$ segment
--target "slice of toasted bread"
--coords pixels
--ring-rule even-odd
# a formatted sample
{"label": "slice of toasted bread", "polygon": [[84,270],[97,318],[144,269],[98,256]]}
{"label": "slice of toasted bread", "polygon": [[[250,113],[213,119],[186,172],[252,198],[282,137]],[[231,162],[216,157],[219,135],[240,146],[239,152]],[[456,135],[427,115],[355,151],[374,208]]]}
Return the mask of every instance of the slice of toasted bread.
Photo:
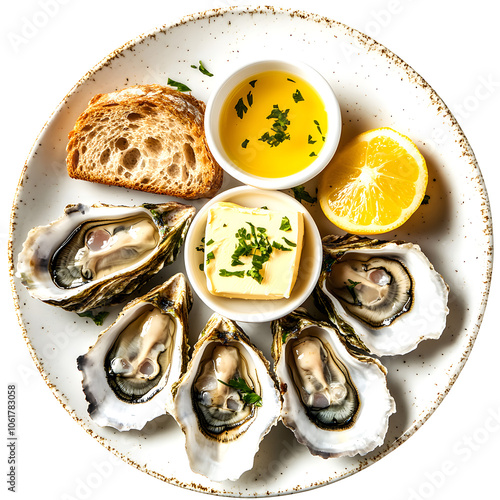
{"label": "slice of toasted bread", "polygon": [[106,94],[99,94],[92,98],[86,110],[79,116],[73,129],[69,134],[67,165],[69,175],[73,178],[119,186],[188,199],[193,199],[213,196],[221,186],[223,174],[221,168],[215,161],[206,144],[203,124],[205,104],[189,94],[158,85],[137,85]]}

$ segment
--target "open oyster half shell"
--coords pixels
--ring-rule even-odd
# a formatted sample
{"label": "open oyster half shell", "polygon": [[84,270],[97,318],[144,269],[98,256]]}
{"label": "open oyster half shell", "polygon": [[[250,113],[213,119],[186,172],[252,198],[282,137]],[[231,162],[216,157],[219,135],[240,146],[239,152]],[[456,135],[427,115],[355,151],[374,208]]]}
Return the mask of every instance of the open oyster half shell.
{"label": "open oyster half shell", "polygon": [[276,381],[270,372],[269,363],[236,323],[217,314],[213,314],[200,334],[186,372],[178,384],[174,386],[174,415],[186,438],[186,449],[191,469],[195,472],[203,475],[214,481],[236,480],[246,471],[253,467],[254,457],[263,438],[277,422],[280,414],[281,400]]}
{"label": "open oyster half shell", "polygon": [[418,245],[401,241],[385,241],[347,234],[343,236],[330,235],[323,238],[324,263],[315,291],[315,297],[320,308],[325,311],[331,321],[350,344],[368,352],[381,356],[405,354],[415,349],[422,340],[439,338],[445,327],[449,310],[447,306],[449,287],[424,254]]}
{"label": "open oyster half shell", "polygon": [[99,204],[88,206],[81,204],[67,206],[62,216],[48,225],[35,227],[29,233],[18,258],[16,275],[32,296],[45,302],[72,311],[81,312],[110,303],[115,303],[125,300],[126,296],[142,285],[165,265],[173,262],[177,256],[195,212],[195,207],[174,202],[155,205],[151,204],[130,207]]}
{"label": "open oyster half shell", "polygon": [[99,426],[109,426],[121,431],[133,429],[142,429],[147,422],[161,415],[172,412],[173,407],[172,386],[186,370],[188,354],[188,313],[192,305],[192,294],[186,279],[182,273],[178,273],[163,284],[156,287],[147,294],[132,301],[125,306],[114,323],[100,334],[94,346],[77,360],[78,368],[82,373],[82,385],[88,404],[88,413]]}
{"label": "open oyster half shell", "polygon": [[282,318],[272,322],[274,368],[279,380],[283,399],[281,418],[285,426],[292,430],[298,442],[307,446],[311,454],[327,458],[359,455],[364,455],[383,444],[388,427],[389,416],[395,412],[395,403],[387,388],[386,370],[378,360],[359,353],[348,347],[335,327],[325,322],[314,320],[302,307]]}

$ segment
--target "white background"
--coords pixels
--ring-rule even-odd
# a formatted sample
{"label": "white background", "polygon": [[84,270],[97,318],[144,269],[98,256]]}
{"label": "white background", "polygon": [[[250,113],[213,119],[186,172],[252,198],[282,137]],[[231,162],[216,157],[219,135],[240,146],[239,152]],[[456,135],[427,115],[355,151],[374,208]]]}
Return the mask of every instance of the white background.
{"label": "white background", "polygon": [[[136,498],[202,498],[201,494],[180,489],[155,479],[116,459],[82,430],[55,399],[35,368],[21,334],[14,311],[7,268],[7,246],[10,211],[17,183],[27,155],[44,123],[62,98],[87,71],[113,50],[137,35],[164,24],[170,24],[186,14],[236,4],[261,5],[257,2],[144,0],[128,1],[26,0],[22,2],[3,2],[0,16],[2,63],[0,133],[2,142],[1,155],[0,212],[2,335],[0,436],[6,436],[7,425],[6,404],[8,382],[17,384],[18,474],[15,498],[83,499]],[[500,76],[497,16],[490,10],[494,3],[487,0],[464,1],[450,0],[395,0],[309,1],[274,1],[274,6],[303,10],[327,16],[366,33],[393,51],[423,76],[455,114],[475,153],[487,186],[494,218],[499,216],[499,156]],[[498,450],[500,443],[500,392],[498,388],[499,329],[497,319],[500,291],[498,282],[493,279],[489,303],[479,335],[465,368],[447,397],[430,419],[412,438],[379,462],[358,474],[320,489],[295,494],[299,500],[328,497],[403,500],[469,498],[489,492],[489,498],[498,498]],[[3,498],[7,488],[7,449],[4,443],[0,448],[0,490]],[[36,20],[39,24],[26,35],[26,24]]]}

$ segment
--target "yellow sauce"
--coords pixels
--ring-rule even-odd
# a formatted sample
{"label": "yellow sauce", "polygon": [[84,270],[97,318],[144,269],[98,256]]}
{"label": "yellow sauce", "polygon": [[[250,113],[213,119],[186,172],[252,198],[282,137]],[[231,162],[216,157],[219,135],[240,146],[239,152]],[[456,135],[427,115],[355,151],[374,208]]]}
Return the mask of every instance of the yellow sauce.
{"label": "yellow sauce", "polygon": [[296,173],[308,166],[316,159],[324,143],[328,127],[327,116],[323,102],[317,91],[306,81],[294,75],[279,71],[268,71],[256,75],[239,84],[228,97],[222,108],[219,125],[222,145],[230,159],[240,168],[253,175],[272,178],[283,177]]}

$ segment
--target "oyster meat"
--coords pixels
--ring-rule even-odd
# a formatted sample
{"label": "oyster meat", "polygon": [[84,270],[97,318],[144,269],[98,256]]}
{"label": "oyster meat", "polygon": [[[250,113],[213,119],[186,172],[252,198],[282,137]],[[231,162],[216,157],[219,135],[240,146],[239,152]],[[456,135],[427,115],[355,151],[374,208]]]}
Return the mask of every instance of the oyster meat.
{"label": "oyster meat", "polygon": [[147,204],[131,207],[98,204],[90,206],[80,204],[67,206],[62,217],[46,226],[39,226],[30,231],[18,259],[16,274],[32,296],[50,304],[59,306],[67,310],[82,312],[109,303],[119,302],[168,264],[174,261],[182,244],[195,211],[194,207],[173,202],[156,205]]}
{"label": "oyster meat", "polygon": [[185,374],[174,388],[174,415],[186,437],[186,449],[191,469],[215,481],[237,480],[243,472],[252,468],[255,455],[262,439],[277,422],[280,414],[281,401],[276,382],[269,370],[269,363],[258,349],[252,345],[245,333],[234,322],[214,313],[201,333]]}
{"label": "oyster meat", "polygon": [[325,458],[360,455],[364,455],[383,444],[388,427],[388,419],[395,410],[395,404],[387,388],[385,368],[375,359],[355,352],[346,345],[336,328],[327,323],[315,320],[301,307],[283,318],[272,322],[274,368],[279,379],[283,397],[282,422],[292,430],[300,443],[306,445],[311,453]]}
{"label": "oyster meat", "polygon": [[332,235],[323,238],[324,266],[314,293],[319,305],[328,315],[332,323],[336,325],[349,343],[368,352],[381,356],[410,353],[423,339],[438,339],[446,325],[446,318],[449,311],[447,305],[449,288],[417,245],[400,241],[384,241],[351,235],[339,236]]}
{"label": "oyster meat", "polygon": [[126,305],[114,323],[100,335],[96,343],[86,354],[79,357],[77,363],[83,377],[82,385],[88,404],[89,416],[100,426],[109,426],[121,431],[133,429],[142,429],[147,422],[174,409],[171,387],[185,371],[187,364],[188,313],[192,303],[192,294],[184,275],[180,273],[175,275],[166,282]]}

